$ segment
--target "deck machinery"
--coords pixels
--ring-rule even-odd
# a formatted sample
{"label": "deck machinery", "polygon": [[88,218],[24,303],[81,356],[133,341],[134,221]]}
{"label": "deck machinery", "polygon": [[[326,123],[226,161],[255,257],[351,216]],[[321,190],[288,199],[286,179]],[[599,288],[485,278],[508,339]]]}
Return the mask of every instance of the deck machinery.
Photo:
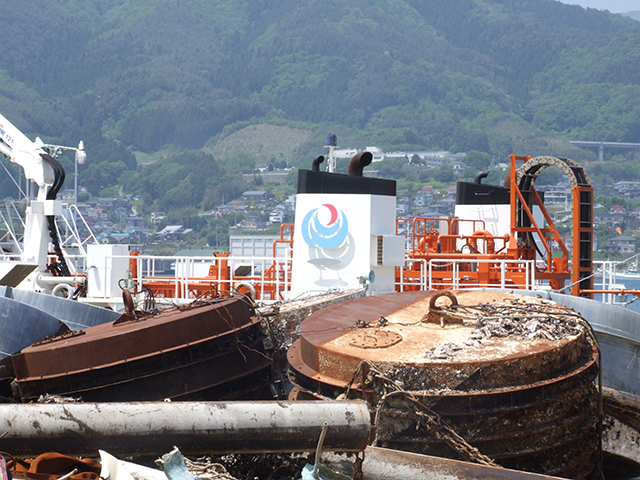
{"label": "deck machinery", "polygon": [[[431,289],[458,287],[498,286],[510,288],[530,288],[534,280],[547,281],[553,290],[562,290],[569,279],[572,295],[590,296],[593,292],[592,259],[593,229],[593,191],[586,173],[582,167],[572,160],[554,157],[522,157],[511,154],[511,169],[502,187],[481,184],[481,174],[474,184],[458,183],[456,214],[453,218],[427,218],[419,217],[409,220],[398,219],[397,231],[408,231],[410,246],[407,255],[409,259],[423,261],[412,263],[409,269],[398,270],[396,275],[398,284],[403,286],[402,290],[417,290],[420,279],[428,268]],[[573,217],[572,238],[574,245],[571,256],[572,270],[569,269],[569,250],[560,235],[534,186],[535,180],[544,169],[555,166],[562,169],[569,179],[573,194]]]}

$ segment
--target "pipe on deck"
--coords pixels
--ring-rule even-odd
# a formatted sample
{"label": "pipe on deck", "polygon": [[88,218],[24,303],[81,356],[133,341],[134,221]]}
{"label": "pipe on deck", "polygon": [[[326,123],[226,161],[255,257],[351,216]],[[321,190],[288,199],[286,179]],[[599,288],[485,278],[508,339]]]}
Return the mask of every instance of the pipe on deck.
{"label": "pipe on deck", "polygon": [[315,451],[325,421],[329,425],[323,449],[337,451],[363,451],[369,442],[372,433],[370,413],[364,401],[339,401],[327,402],[305,401],[294,402],[280,401],[242,402],[151,402],[0,405],[0,433],[9,432],[1,441],[2,449],[17,457],[35,456],[44,452],[54,451],[70,455],[95,455],[99,448],[114,454],[135,455],[162,455],[177,445],[184,454],[265,453]]}

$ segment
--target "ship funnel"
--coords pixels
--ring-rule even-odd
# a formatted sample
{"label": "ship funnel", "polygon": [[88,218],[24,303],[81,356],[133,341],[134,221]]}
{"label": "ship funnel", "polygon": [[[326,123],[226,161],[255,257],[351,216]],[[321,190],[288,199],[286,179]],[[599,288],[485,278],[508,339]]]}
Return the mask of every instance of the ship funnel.
{"label": "ship funnel", "polygon": [[362,177],[364,167],[370,165],[373,159],[373,155],[371,152],[365,151],[357,154],[353,157],[349,165],[348,172],[348,176],[355,176]]}

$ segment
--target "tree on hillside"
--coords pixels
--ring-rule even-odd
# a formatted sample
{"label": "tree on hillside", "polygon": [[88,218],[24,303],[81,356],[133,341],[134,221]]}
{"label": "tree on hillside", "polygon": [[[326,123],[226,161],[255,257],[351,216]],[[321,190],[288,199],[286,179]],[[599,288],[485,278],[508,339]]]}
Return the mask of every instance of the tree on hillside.
{"label": "tree on hillside", "polygon": [[[50,2],[4,1],[0,24],[0,41],[3,53],[0,75],[0,111],[13,113],[31,139],[38,135],[72,146],[82,137],[88,147],[88,164],[80,167],[80,181],[94,193],[117,185],[142,193],[148,205],[211,205],[238,192],[243,183],[232,175],[253,170],[252,155],[269,160],[263,151],[214,163],[185,154],[196,161],[193,165],[182,164],[175,154],[137,172],[135,153],[174,152],[178,149],[197,149],[224,141],[237,128],[266,124],[305,129],[316,141],[330,131],[343,131],[341,144],[383,145],[386,151],[428,149],[468,152],[470,166],[486,169],[487,155],[525,154],[530,146],[556,156],[570,138],[636,142],[640,135],[640,23],[619,15],[567,5],[553,0],[386,0],[247,2],[136,0],[134,9],[122,8],[122,2],[92,0],[73,2],[58,0]],[[622,167],[610,163],[592,176],[603,181],[628,178],[639,173],[630,163]],[[386,178],[401,178],[405,164],[380,165]],[[1,180],[2,191],[14,192],[10,182]],[[171,41],[158,25],[171,25]],[[272,167],[279,167],[284,158],[276,157]],[[303,153],[316,150],[305,143]],[[444,168],[437,175],[448,178]]]}
{"label": "tree on hillside", "polygon": [[415,154],[411,157],[410,163],[413,165],[423,165],[424,163],[422,159],[419,155]]}
{"label": "tree on hillside", "polygon": [[467,152],[466,156],[460,160],[464,162],[469,165],[467,166],[474,167],[478,171],[488,168],[491,163],[491,158],[489,154],[475,150],[470,150],[472,151]]}
{"label": "tree on hillside", "polygon": [[434,179],[440,182],[444,183],[448,183],[454,181],[454,172],[451,166],[447,164],[443,164],[434,171]]}

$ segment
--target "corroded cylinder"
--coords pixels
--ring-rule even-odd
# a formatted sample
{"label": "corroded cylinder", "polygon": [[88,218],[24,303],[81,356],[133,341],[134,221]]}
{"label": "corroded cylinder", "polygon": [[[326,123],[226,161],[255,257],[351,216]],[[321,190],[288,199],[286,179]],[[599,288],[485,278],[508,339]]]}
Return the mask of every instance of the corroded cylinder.
{"label": "corroded cylinder", "polygon": [[[346,395],[365,399],[378,409],[376,442],[379,446],[458,459],[470,459],[461,449],[452,446],[424,414],[431,415],[442,421],[482,454],[505,467],[573,478],[584,478],[594,470],[597,456],[597,396],[593,381],[597,374],[598,349],[585,324],[577,314],[549,301],[505,293],[468,291],[454,292],[458,305],[450,308],[451,299],[443,298],[443,304],[429,312],[429,303],[434,292],[411,292],[370,297],[352,301],[316,312],[302,323],[299,340],[293,344],[288,353],[292,380],[296,386],[291,398],[333,398]],[[415,399],[423,406],[417,409]]]}

